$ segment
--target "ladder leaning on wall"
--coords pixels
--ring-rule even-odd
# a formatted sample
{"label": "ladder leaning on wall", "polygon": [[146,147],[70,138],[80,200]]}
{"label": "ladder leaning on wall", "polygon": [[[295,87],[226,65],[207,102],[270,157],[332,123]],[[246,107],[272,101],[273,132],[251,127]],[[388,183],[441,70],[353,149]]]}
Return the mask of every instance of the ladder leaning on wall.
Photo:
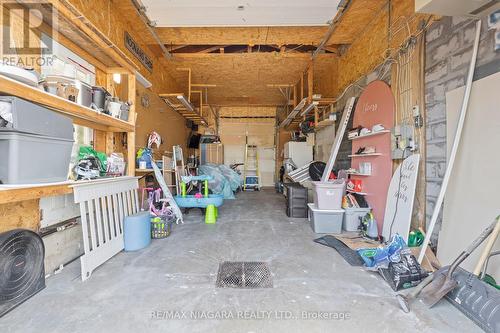
{"label": "ladder leaning on wall", "polygon": [[260,183],[259,164],[258,147],[255,145],[251,145],[247,143],[245,146],[245,153],[244,176],[244,184],[243,189],[244,191],[249,190],[256,190],[256,191],[260,190]]}

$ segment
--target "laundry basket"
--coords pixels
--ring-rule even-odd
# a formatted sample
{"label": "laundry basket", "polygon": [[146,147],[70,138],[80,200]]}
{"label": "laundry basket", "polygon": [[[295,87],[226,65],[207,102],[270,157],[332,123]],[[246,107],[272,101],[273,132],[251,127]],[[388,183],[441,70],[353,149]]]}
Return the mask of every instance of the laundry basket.
{"label": "laundry basket", "polygon": [[162,239],[168,237],[171,233],[172,226],[173,222],[170,218],[166,217],[152,217],[151,220],[151,238],[154,239]]}

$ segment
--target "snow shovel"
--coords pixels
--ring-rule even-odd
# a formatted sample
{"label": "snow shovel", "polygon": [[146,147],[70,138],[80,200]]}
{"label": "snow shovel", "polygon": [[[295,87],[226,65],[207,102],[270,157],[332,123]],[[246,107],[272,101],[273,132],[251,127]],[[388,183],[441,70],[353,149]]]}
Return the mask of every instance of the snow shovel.
{"label": "snow shovel", "polygon": [[497,219],[481,233],[481,235],[464,251],[458,256],[450,266],[447,266],[433,274],[433,281],[423,289],[420,295],[423,301],[428,307],[432,307],[448,293],[457,286],[457,281],[453,278],[453,274],[456,269],[494,230],[499,220]]}

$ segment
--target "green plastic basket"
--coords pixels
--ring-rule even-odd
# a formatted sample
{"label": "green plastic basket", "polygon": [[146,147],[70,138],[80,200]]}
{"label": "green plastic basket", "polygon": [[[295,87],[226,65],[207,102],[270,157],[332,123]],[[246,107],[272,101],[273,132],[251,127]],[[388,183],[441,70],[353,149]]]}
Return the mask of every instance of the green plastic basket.
{"label": "green plastic basket", "polygon": [[154,239],[162,239],[167,237],[171,234],[172,222],[171,222],[159,217],[155,217],[151,218],[151,238]]}

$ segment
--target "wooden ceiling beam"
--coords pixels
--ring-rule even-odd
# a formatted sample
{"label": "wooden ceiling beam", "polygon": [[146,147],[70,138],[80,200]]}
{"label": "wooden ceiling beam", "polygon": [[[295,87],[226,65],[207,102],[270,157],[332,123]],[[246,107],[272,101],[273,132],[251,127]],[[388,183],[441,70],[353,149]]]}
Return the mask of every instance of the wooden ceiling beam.
{"label": "wooden ceiling beam", "polygon": [[298,26],[296,27],[193,27],[179,28],[161,27],[155,28],[157,33],[162,41],[166,44],[181,45],[214,45],[219,44],[242,45],[282,45],[289,44],[318,45],[328,30],[328,26]]}

